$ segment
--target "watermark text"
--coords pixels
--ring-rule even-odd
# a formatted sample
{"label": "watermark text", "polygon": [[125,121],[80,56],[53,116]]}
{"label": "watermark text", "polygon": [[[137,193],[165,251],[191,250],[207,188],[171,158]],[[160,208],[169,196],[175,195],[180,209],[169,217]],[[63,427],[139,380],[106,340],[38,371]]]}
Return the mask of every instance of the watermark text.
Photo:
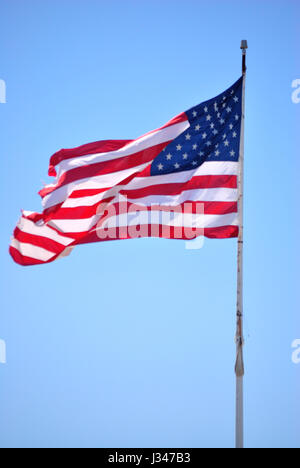
{"label": "watermark text", "polygon": [[0,102],[1,104],[5,104],[6,102],[6,84],[4,80],[2,79],[0,79]]}
{"label": "watermark text", "polygon": [[295,104],[299,104],[300,102],[300,79],[294,79],[292,83],[292,88],[296,88],[295,89],[292,94],[291,99],[292,97],[292,102]]}
{"label": "watermark text", "polygon": [[203,247],[204,227],[205,223],[204,204],[199,202],[192,202],[188,201],[178,205],[164,205],[152,204],[146,205],[133,203],[123,195],[112,203],[101,203],[97,210],[97,215],[98,221],[96,231],[98,238],[102,240],[125,239],[131,239],[147,237],[158,237],[170,239],[180,239],[186,241],[186,250],[199,249]]}
{"label": "watermark text", "polygon": [[6,344],[4,340],[0,339],[0,364],[6,364]]}
{"label": "watermark text", "polygon": [[295,339],[292,343],[292,347],[294,350],[292,354],[292,362],[295,364],[300,364],[300,339]]}

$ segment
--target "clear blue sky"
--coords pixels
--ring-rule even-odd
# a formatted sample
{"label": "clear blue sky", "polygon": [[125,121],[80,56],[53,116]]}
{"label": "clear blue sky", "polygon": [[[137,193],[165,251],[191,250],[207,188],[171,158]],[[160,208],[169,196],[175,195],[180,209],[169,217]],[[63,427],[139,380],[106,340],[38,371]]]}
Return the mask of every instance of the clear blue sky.
{"label": "clear blue sky", "polygon": [[49,155],[63,147],[72,147],[99,139],[136,137],[159,126],[177,114],[225,90],[241,75],[240,40],[245,38],[249,41],[246,110],[245,195],[245,310],[246,320],[245,435],[247,447],[300,447],[299,367],[291,362],[291,342],[300,336],[299,303],[299,137],[300,105],[292,104],[292,80],[300,78],[299,43],[299,1],[192,1],[8,0],[0,1],[0,76],[7,84],[7,104],[0,104],[0,123],[2,226],[0,234],[1,288],[0,338],[7,343],[7,365],[0,365],[0,447],[48,447],[232,447],[234,443],[234,393],[236,257],[236,240],[206,240],[201,250],[185,250],[184,241],[148,239],[79,246],[69,258],[41,267],[22,268],[13,263],[7,252],[9,240],[22,208],[40,211],[38,191],[47,177]]}

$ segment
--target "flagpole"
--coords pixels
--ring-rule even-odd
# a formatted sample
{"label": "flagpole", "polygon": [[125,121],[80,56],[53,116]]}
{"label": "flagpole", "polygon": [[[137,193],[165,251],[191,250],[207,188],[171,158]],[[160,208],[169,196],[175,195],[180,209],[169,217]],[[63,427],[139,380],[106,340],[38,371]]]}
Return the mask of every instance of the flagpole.
{"label": "flagpole", "polygon": [[239,226],[237,261],[237,319],[236,342],[236,362],[235,366],[236,382],[236,449],[244,448],[244,400],[243,389],[244,371],[243,348],[244,343],[243,332],[243,203],[244,181],[244,130],[245,108],[245,91],[246,69],[246,51],[248,47],[246,40],[242,40],[241,44],[242,56],[242,69],[243,79],[242,102],[241,138],[240,140],[239,163],[238,192]]}

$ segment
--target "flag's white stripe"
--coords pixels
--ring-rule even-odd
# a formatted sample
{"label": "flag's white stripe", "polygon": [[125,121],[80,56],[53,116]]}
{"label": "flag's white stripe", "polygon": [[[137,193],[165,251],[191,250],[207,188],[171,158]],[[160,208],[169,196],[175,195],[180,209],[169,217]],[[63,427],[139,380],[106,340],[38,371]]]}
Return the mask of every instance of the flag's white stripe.
{"label": "flag's white stripe", "polygon": [[187,129],[190,125],[187,119],[186,121],[178,123],[143,136],[126,145],[118,150],[109,152],[93,154],[94,155],[87,155],[65,160],[58,164],[56,168],[58,176],[58,178],[65,172],[74,168],[111,160],[118,159],[144,150],[148,148],[174,139]]}
{"label": "flag's white stripe", "polygon": [[149,163],[145,163],[138,166],[117,172],[100,176],[92,177],[87,178],[78,180],[66,185],[59,188],[50,194],[44,197],[42,204],[44,209],[49,208],[65,201],[70,195],[74,190],[100,189],[104,188],[108,188],[114,186],[118,186],[119,182],[120,182],[136,172],[142,170],[149,165]]}
{"label": "flag's white stripe", "polygon": [[131,189],[135,189],[142,188],[148,186],[164,184],[177,183],[183,183],[189,181],[194,177],[203,175],[207,176],[212,175],[216,176],[221,175],[238,175],[238,163],[231,161],[207,161],[195,169],[189,170],[190,171],[177,172],[169,174],[158,175],[149,177],[137,177],[130,182],[125,188]]}
{"label": "flag's white stripe", "polygon": [[23,217],[19,221],[17,226],[21,231],[25,233],[43,237],[50,239],[64,246],[67,246],[73,242],[73,239],[62,236],[52,229],[45,225],[40,225],[36,224],[32,221]]}
{"label": "flag's white stripe", "polygon": [[77,219],[53,219],[47,223],[60,231],[68,233],[80,233],[88,231],[93,228],[98,221],[101,215],[95,215],[89,218]]}
{"label": "flag's white stripe", "polygon": [[20,242],[15,239],[13,239],[10,245],[20,252],[20,254],[26,257],[30,257],[30,258],[42,261],[48,261],[56,255],[56,254],[45,249],[41,247],[40,247],[27,243]]}
{"label": "flag's white stripe", "polygon": [[216,215],[184,213],[160,212],[137,212],[121,214],[107,219],[102,223],[97,225],[98,229],[132,226],[155,224],[177,227],[196,228],[210,228],[231,225],[238,225],[238,220],[237,213],[233,213],[222,215]]}
{"label": "flag's white stripe", "polygon": [[168,205],[172,206],[180,204],[186,201],[199,201],[218,202],[222,201],[227,202],[233,202],[237,201],[238,194],[237,189],[225,188],[213,188],[203,189],[199,189],[187,190],[178,195],[152,195],[135,199],[130,199],[130,197],[127,197],[127,201],[138,204],[143,204],[148,206],[152,204],[158,204],[163,206]]}

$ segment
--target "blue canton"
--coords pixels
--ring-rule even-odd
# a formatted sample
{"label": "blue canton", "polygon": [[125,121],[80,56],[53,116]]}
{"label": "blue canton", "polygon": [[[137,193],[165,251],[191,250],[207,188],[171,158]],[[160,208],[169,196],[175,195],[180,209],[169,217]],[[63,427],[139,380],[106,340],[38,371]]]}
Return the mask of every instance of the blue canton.
{"label": "blue canton", "polygon": [[242,103],[242,76],[237,82],[226,91],[214,98],[194,107],[186,112],[190,126],[187,130],[182,133],[169,144],[164,149],[153,161],[151,167],[151,175],[158,175],[185,171],[197,168],[206,161],[238,161],[239,155]]}

